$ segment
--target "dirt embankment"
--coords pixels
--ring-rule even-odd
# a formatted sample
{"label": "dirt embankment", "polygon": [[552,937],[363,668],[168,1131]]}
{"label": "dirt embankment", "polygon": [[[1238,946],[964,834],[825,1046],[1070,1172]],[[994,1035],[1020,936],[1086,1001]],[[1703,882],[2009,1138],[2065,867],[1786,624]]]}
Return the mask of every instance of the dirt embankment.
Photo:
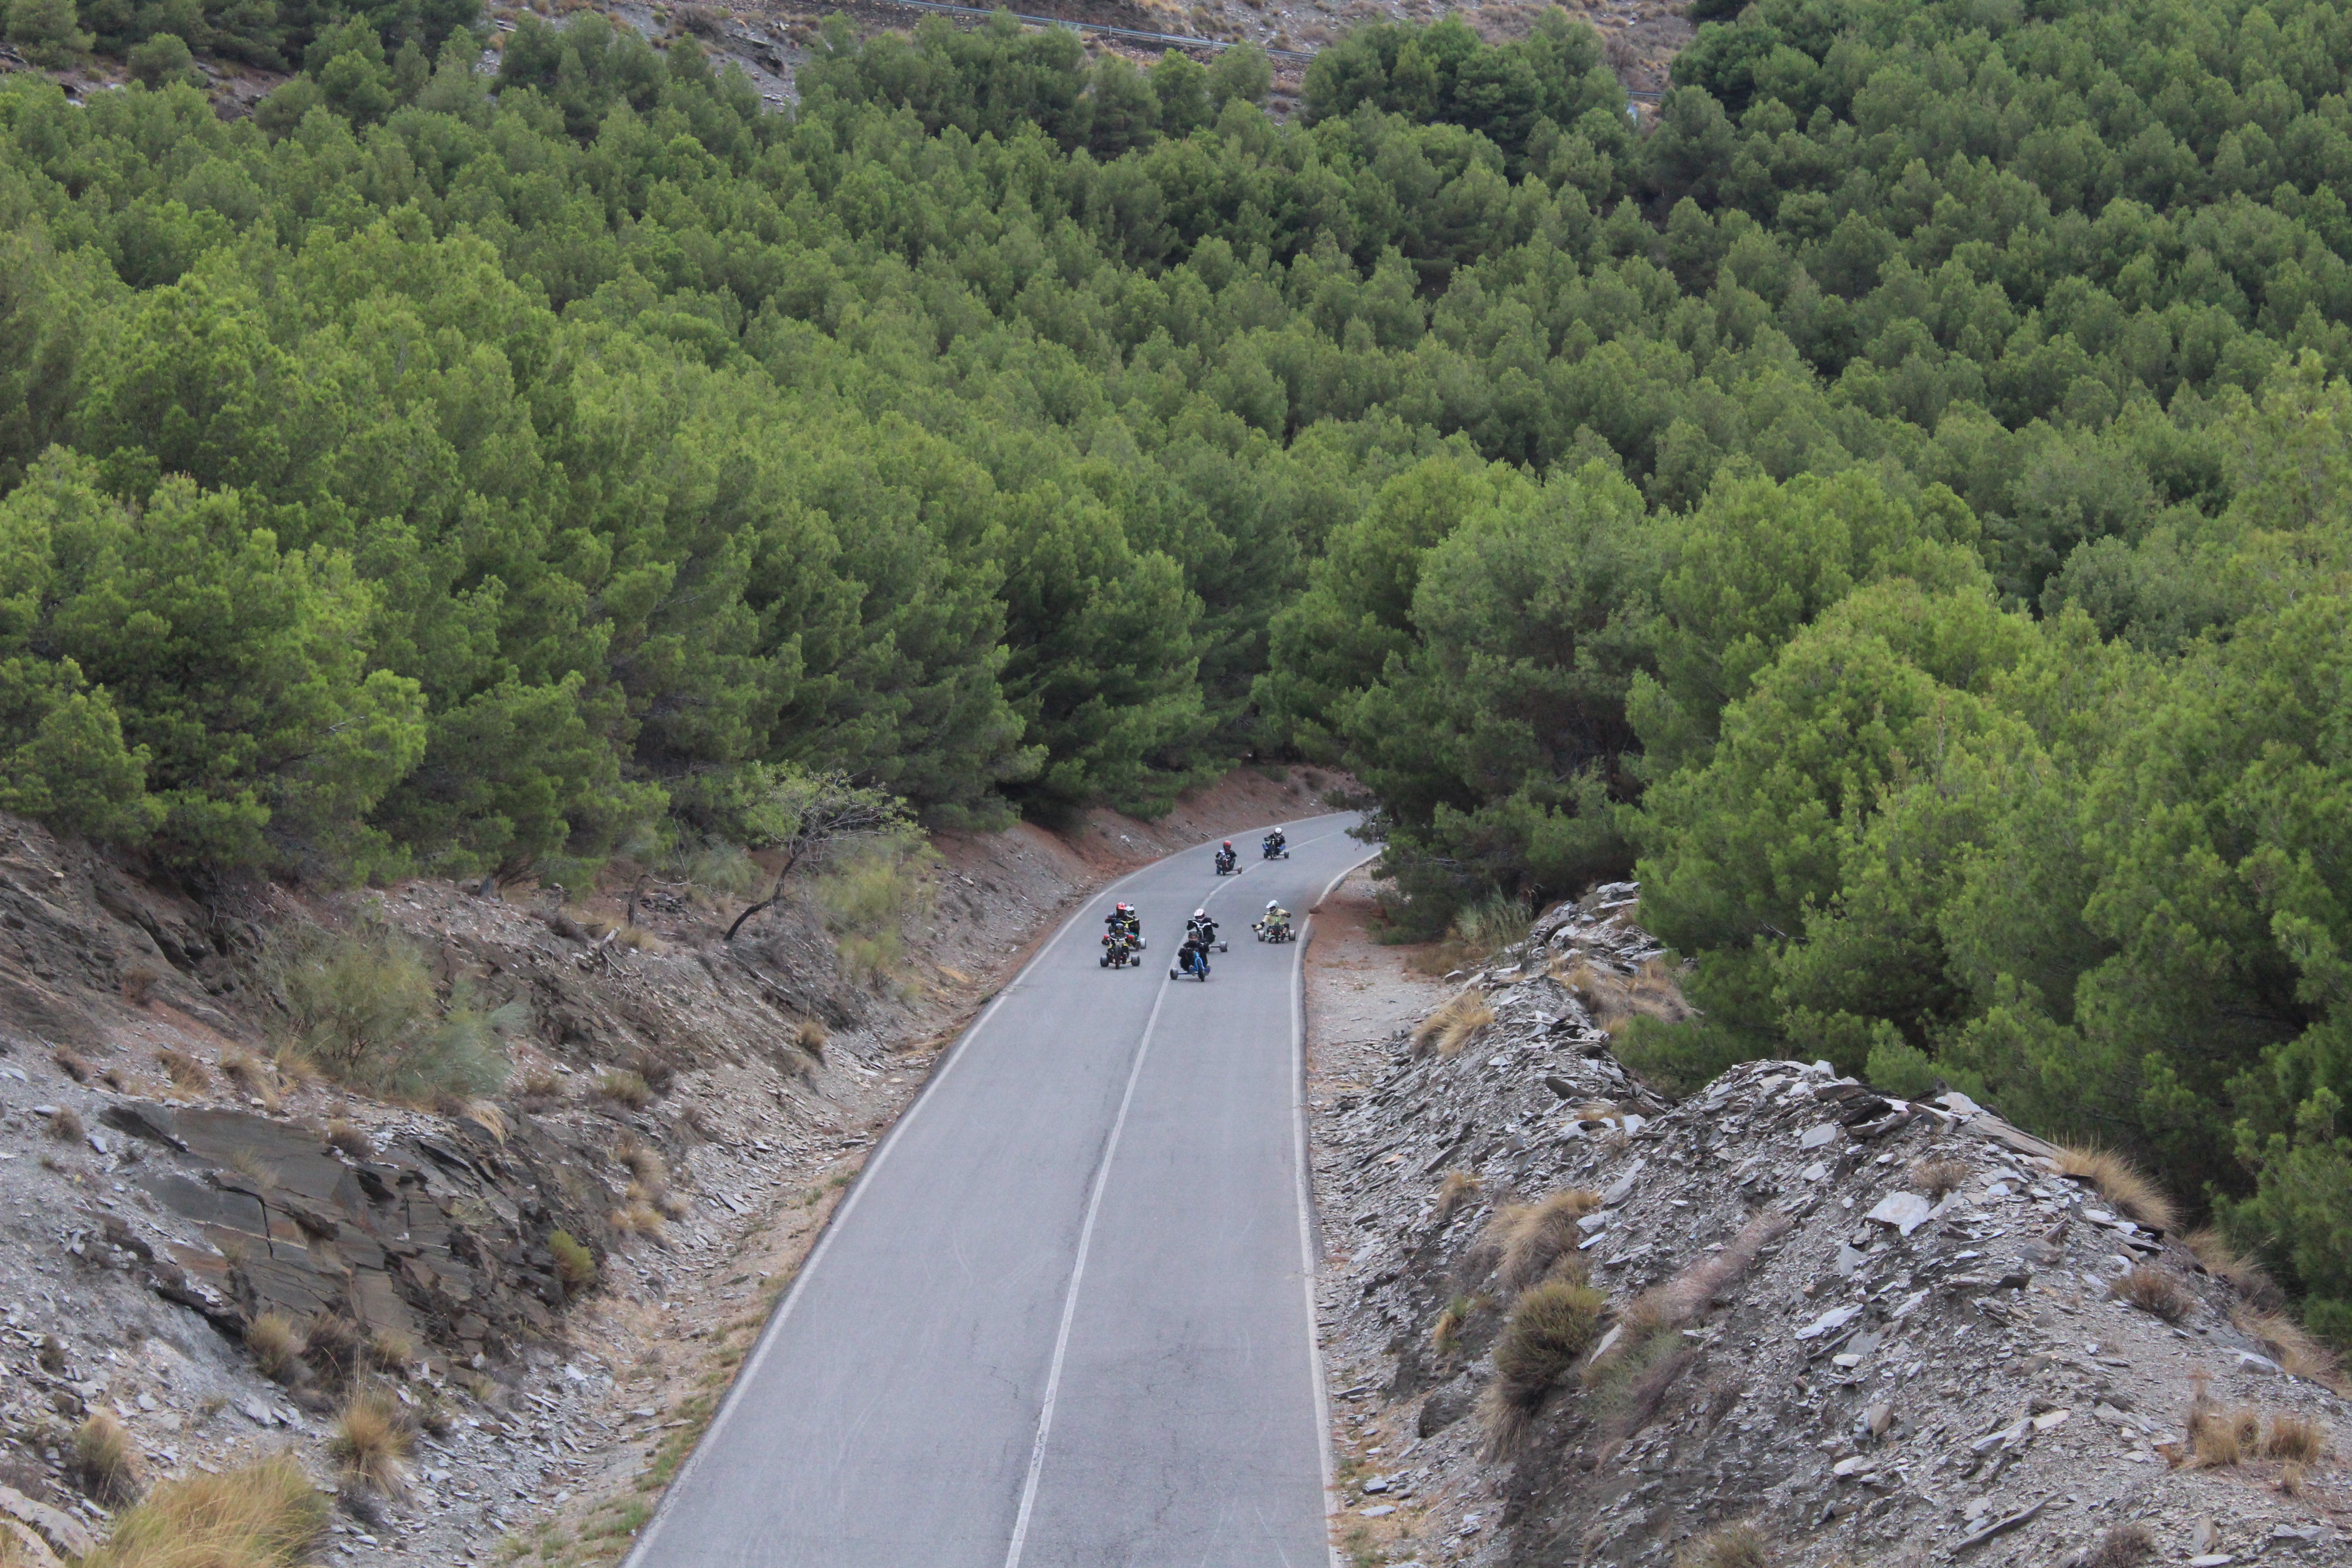
{"label": "dirt embankment", "polygon": [[[941,837],[925,910],[901,922],[902,955],[879,968],[845,971],[819,908],[793,900],[723,941],[741,898],[640,887],[635,929],[620,930],[631,885],[577,894],[421,879],[378,892],[317,897],[264,885],[196,894],[25,820],[0,817],[0,1525],[32,1552],[80,1551],[124,1494],[77,1470],[73,1433],[100,1412],[124,1425],[145,1483],[292,1447],[318,1481],[342,1493],[334,1542],[341,1555],[446,1563],[527,1547],[546,1562],[604,1562],[618,1556],[860,1161],[971,1012],[1077,900],[1123,869],[1210,836],[1310,814],[1322,781],[1242,770],[1150,825],[1095,812],[1059,836],[1031,827]],[[285,932],[370,930],[423,957],[440,1003],[504,1025],[505,1091],[428,1107],[375,1100],[280,1061],[283,1034],[262,977]],[[404,1462],[373,1485],[352,1482],[328,1451],[342,1402],[370,1386],[388,1390],[414,1429]]]}
{"label": "dirt embankment", "polygon": [[1624,886],[1548,913],[1527,943],[1443,990],[1347,937],[1310,949],[1316,1177],[1328,1243],[1322,1303],[1342,1487],[1336,1537],[1354,1563],[1517,1564],[2085,1565],[2341,1563],[2352,1550],[2351,1413],[2331,1367],[2278,1318],[2265,1284],[2206,1243],[2187,1247],[2157,1198],[2111,1164],[2086,1166],[1958,1096],[1911,1104],[1811,1063],[1753,1062],[1669,1106],[1615,1062],[1608,1033],[1627,1016],[1680,1006]]}

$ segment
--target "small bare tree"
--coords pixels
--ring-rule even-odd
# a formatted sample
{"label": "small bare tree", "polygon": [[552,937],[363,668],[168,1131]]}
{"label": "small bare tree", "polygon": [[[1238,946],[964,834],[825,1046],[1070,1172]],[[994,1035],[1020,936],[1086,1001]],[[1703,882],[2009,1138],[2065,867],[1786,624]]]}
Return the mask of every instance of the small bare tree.
{"label": "small bare tree", "polygon": [[760,816],[773,825],[766,847],[782,847],[784,857],[767,896],[740,911],[725,934],[730,942],[751,919],[778,902],[793,870],[806,861],[822,858],[849,840],[889,837],[914,831],[914,823],[904,801],[881,790],[853,784],[844,773],[810,774],[794,773],[779,777]]}

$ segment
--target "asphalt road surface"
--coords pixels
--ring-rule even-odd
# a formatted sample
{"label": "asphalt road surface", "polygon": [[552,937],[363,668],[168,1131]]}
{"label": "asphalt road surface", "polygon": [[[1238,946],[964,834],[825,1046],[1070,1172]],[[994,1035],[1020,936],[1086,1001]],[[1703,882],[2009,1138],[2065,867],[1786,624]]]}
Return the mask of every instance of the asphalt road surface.
{"label": "asphalt road surface", "polygon": [[[762,1335],[712,1426],[640,1539],[631,1568],[1328,1568],[1324,1398],[1313,1331],[1299,1058],[1299,944],[1260,945],[1247,928],[1271,897],[1297,918],[1365,849],[1338,815],[1286,825],[1293,858],[1263,862],[1256,833],[1235,837],[1243,874],[1216,879],[1210,845],[1161,860],[1108,889],[1059,931],[971,1026],[875,1154]],[[1206,904],[1230,944],[1205,982],[1167,978],[1186,915]],[[1118,898],[1137,905],[1150,945],[1140,971],[1098,967],[1100,921]]]}

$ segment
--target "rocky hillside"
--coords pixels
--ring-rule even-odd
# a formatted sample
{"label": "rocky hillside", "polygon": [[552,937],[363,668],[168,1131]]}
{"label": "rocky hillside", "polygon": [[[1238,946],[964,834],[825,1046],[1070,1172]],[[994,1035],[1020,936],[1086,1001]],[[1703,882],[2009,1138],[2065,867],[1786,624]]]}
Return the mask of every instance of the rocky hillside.
{"label": "rocky hillside", "polygon": [[[886,921],[903,944],[890,962],[846,963],[820,900],[791,899],[728,942],[722,932],[747,898],[648,878],[579,893],[417,880],[383,891],[318,897],[260,882],[199,889],[18,818],[0,817],[0,1539],[34,1564],[81,1552],[146,1485],[289,1449],[344,1505],[334,1526],[342,1554],[455,1563],[593,1490],[604,1511],[532,1539],[549,1561],[608,1560],[696,1430],[739,1352],[864,1154],[968,1014],[1075,900],[1117,870],[1204,837],[1313,810],[1310,782],[1242,772],[1151,826],[1097,813],[1069,829],[940,837],[904,912]],[[475,1093],[387,1082],[372,1095],[289,1034],[289,964],[318,969],[331,957],[346,1040],[399,1026],[406,1052],[481,1051],[499,1065]],[[389,1436],[355,1452],[349,1423],[371,1401],[389,1401]],[[414,964],[427,1026],[393,1018],[402,955]]]}
{"label": "rocky hillside", "polygon": [[1357,1088],[1317,1105],[1318,1177],[1333,1268],[1322,1300],[1344,1486],[1339,1537],[1358,1563],[2008,1564],[2342,1563],[2352,1553],[2351,1416],[2331,1363],[2281,1318],[2268,1282],[2201,1237],[2191,1249],[2160,1195],[2123,1164],[2051,1147],[1959,1096],[1907,1103],[1813,1062],[1750,1062],[1673,1106],[1632,1078],[1610,1052],[1610,1030],[1638,1012],[1669,1016],[1682,1005],[1655,945],[1634,922],[1637,889],[1617,885],[1555,910],[1417,1028],[1354,1046]]}

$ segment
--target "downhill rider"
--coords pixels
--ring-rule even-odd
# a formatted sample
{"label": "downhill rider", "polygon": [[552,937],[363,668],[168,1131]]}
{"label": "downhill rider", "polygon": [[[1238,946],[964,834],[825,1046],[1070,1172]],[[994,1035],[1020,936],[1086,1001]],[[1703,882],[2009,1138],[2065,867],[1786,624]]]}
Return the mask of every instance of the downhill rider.
{"label": "downhill rider", "polygon": [[1234,872],[1237,858],[1232,841],[1228,839],[1223,841],[1214,858],[1215,875],[1223,876]]}
{"label": "downhill rider", "polygon": [[1171,971],[1171,979],[1184,973],[1195,973],[1204,982],[1210,975],[1209,953],[1215,942],[1215,927],[1203,910],[1196,910],[1187,924],[1184,942],[1180,950],[1178,966]]}
{"label": "downhill rider", "polygon": [[1290,918],[1288,911],[1281,907],[1276,900],[1268,900],[1263,917],[1253,925],[1263,941],[1280,941],[1287,938]]}
{"label": "downhill rider", "polygon": [[1286,858],[1286,838],[1280,826],[1270,830],[1265,837],[1262,843],[1262,851],[1265,858]]}

